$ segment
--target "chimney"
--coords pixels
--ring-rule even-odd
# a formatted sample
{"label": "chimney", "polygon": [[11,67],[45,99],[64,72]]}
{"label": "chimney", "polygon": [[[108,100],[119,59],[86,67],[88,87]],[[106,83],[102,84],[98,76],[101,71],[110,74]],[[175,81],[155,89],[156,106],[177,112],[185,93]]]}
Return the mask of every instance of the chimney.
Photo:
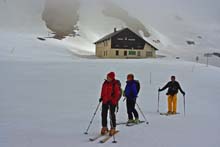
{"label": "chimney", "polygon": [[114,32],[117,32],[117,28],[114,28]]}

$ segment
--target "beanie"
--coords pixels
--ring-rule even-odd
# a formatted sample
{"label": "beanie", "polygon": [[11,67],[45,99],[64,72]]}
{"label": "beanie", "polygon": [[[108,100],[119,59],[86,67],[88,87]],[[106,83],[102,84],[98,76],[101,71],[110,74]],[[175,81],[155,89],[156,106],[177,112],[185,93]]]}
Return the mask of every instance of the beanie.
{"label": "beanie", "polygon": [[115,73],[113,72],[111,72],[106,75],[113,80],[114,78],[115,80]]}

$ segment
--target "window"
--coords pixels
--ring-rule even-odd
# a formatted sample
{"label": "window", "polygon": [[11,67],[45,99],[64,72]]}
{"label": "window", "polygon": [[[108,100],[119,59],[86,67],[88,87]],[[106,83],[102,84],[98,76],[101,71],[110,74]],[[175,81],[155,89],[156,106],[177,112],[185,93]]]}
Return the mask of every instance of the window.
{"label": "window", "polygon": [[136,51],[129,51],[129,55],[136,55]]}
{"label": "window", "polygon": [[107,56],[107,51],[104,51],[104,56]]}
{"label": "window", "polygon": [[135,39],[134,38],[130,38],[127,40],[131,41],[135,41]]}
{"label": "window", "polygon": [[127,51],[124,51],[124,56],[127,56]]}
{"label": "window", "polygon": [[137,56],[141,56],[141,52],[139,50],[137,53]]}
{"label": "window", "polygon": [[121,40],[120,41],[124,39],[122,38],[117,38],[117,40]]}
{"label": "window", "polygon": [[148,57],[152,57],[153,56],[152,52],[148,51],[146,53],[147,58]]}
{"label": "window", "polygon": [[104,46],[108,46],[108,41],[104,41]]}
{"label": "window", "polygon": [[119,56],[119,52],[120,51],[116,50],[116,56]]}
{"label": "window", "polygon": [[137,49],[143,49],[143,46],[139,45],[138,44]]}

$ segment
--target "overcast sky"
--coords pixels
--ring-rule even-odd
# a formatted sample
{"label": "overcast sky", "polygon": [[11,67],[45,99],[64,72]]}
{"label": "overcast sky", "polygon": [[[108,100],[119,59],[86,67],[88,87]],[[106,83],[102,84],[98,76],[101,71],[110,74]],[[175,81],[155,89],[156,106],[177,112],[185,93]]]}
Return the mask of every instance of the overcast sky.
{"label": "overcast sky", "polygon": [[[24,12],[30,12],[25,15],[35,15],[35,13],[43,13],[43,6],[50,3],[52,7],[59,9],[66,9],[65,6],[70,7],[71,4],[74,5],[74,1],[78,1],[84,5],[90,6],[91,3],[96,3],[96,5],[101,5],[102,1],[108,1],[113,2],[122,8],[126,9],[129,13],[134,14],[144,14],[146,17],[155,21],[159,21],[159,19],[165,19],[164,17],[172,15],[178,15],[186,19],[194,19],[198,21],[205,21],[203,20],[215,21],[219,23],[220,19],[220,0],[137,0],[133,1],[123,0],[62,0],[63,5],[55,5],[61,0],[4,0],[0,0],[1,12],[7,10],[12,12],[11,13],[16,19],[16,15]],[[71,7],[75,9],[74,6]],[[3,14],[1,13],[1,18]]]}

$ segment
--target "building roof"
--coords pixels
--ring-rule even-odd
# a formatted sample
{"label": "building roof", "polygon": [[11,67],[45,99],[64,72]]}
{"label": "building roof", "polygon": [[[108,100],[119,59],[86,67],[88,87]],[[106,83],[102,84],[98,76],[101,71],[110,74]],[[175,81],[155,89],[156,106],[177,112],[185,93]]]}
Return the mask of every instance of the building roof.
{"label": "building roof", "polygon": [[122,29],[118,31],[114,31],[114,32],[109,34],[105,36],[99,40],[94,43],[96,44],[102,42],[109,39],[118,34],[128,28],[123,28],[125,29]]}
{"label": "building roof", "polygon": [[128,30],[134,33],[138,36],[146,42],[144,43],[146,43],[152,47],[156,50],[158,50],[158,49],[144,39],[140,36],[134,32],[132,31],[128,28],[123,28],[123,29],[116,31],[114,31],[114,32],[107,35],[95,42],[94,44],[96,44],[110,39],[116,35],[127,29]]}

